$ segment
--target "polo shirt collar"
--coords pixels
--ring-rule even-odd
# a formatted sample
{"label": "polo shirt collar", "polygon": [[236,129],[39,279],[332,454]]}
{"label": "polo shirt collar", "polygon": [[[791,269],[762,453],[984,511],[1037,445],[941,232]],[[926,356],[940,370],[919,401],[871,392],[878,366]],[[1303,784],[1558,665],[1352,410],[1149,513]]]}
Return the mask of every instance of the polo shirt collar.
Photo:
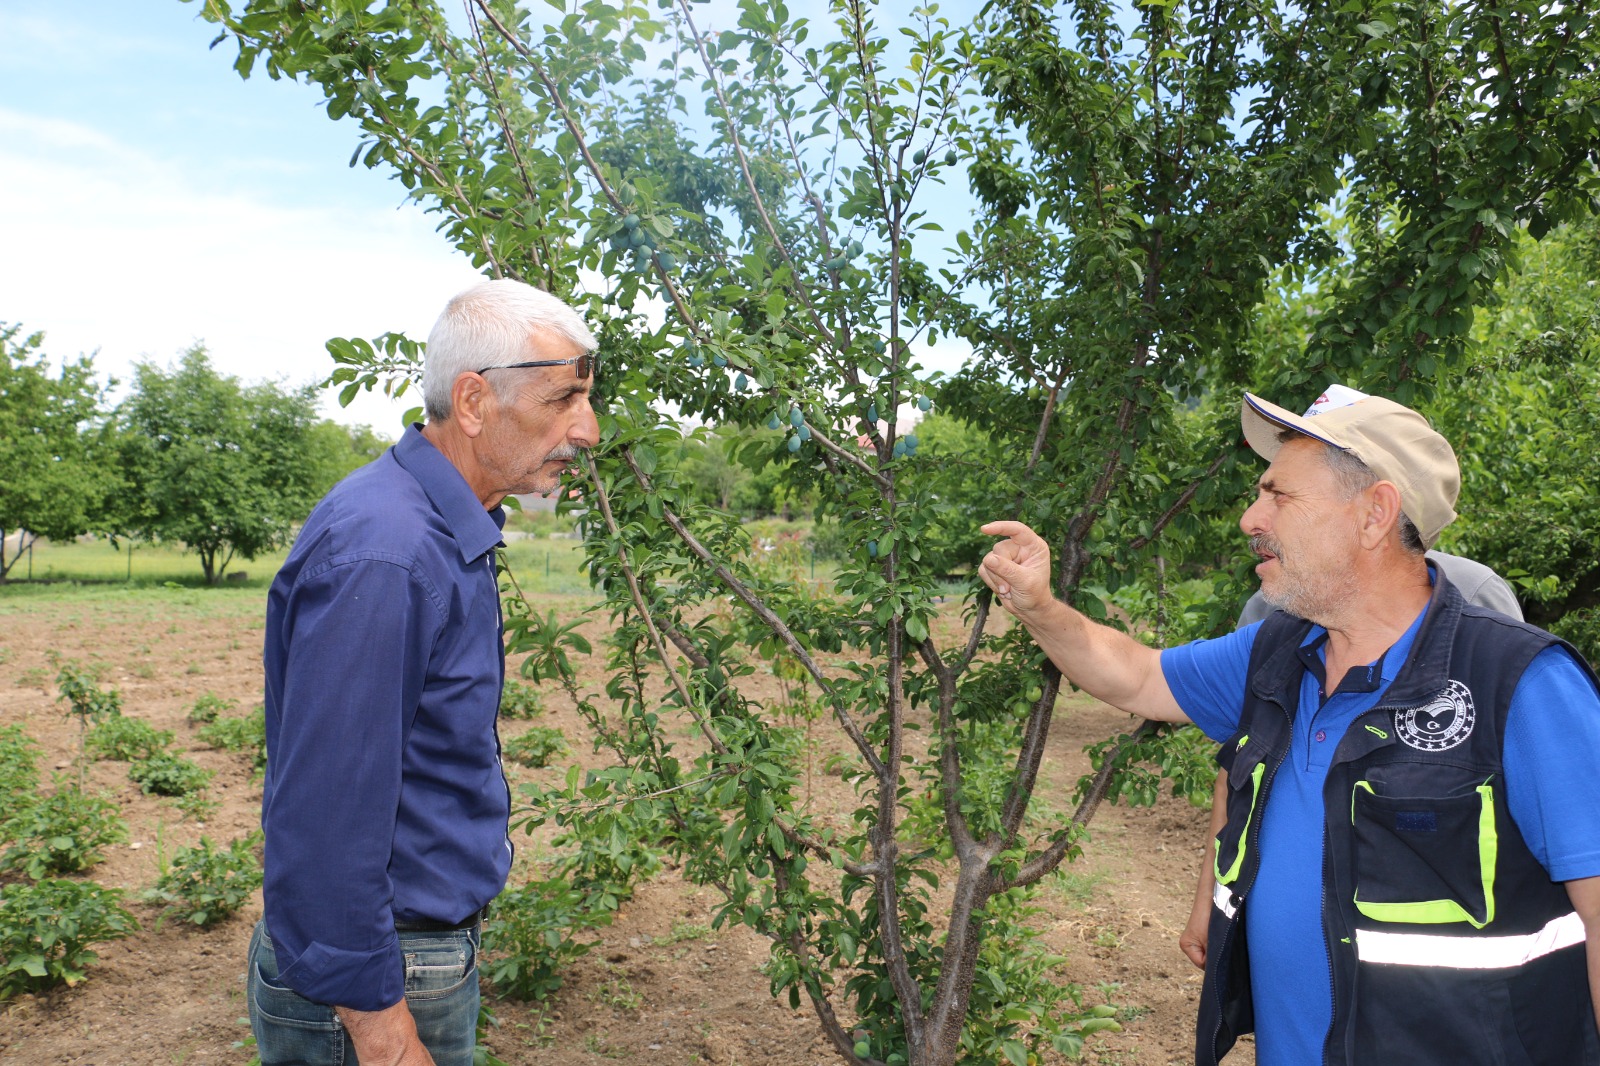
{"label": "polo shirt collar", "polygon": [[394,458],[419,484],[457,542],[464,560],[470,562],[481,557],[501,543],[505,514],[502,506],[486,511],[458,469],[423,435],[421,423],[413,423],[393,449]]}
{"label": "polo shirt collar", "polygon": [[[1409,658],[1417,636],[1438,596],[1439,575],[1430,560],[1427,564],[1430,581],[1435,585],[1435,591],[1430,600],[1401,636],[1376,660],[1366,665],[1360,674],[1354,669],[1347,672],[1339,687],[1338,692],[1371,692],[1386,688],[1394,681]],[[1297,655],[1303,665],[1321,681],[1325,680],[1325,662],[1323,648],[1328,638],[1328,631],[1319,625],[1313,625],[1297,650]]]}

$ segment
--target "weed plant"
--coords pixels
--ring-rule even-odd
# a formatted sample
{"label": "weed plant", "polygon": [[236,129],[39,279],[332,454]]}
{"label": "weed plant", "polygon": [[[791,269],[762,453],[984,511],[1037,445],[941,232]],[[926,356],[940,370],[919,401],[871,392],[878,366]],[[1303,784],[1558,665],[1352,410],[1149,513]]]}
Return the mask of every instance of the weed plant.
{"label": "weed plant", "polygon": [[535,726],[523,733],[506,741],[502,749],[504,757],[523,766],[533,768],[545,768],[557,755],[568,751],[561,730],[551,727],[541,727]]}
{"label": "weed plant", "polygon": [[127,840],[127,830],[116,805],[109,797],[89,794],[75,784],[62,783],[58,778],[56,790],[51,794],[26,804],[0,827],[0,836],[10,845],[0,856],[0,868],[19,871],[35,881],[51,874],[72,873],[87,870],[103,859],[103,848]]}
{"label": "weed plant", "polygon": [[37,760],[40,748],[20,725],[0,726],[0,827],[35,799],[38,789]]}
{"label": "weed plant", "polygon": [[217,721],[223,714],[229,712],[237,706],[237,700],[223,698],[207,691],[197,699],[188,712],[187,719],[192,724],[203,725]]}
{"label": "weed plant", "polygon": [[485,928],[483,972],[498,993],[522,1000],[542,999],[562,986],[562,969],[594,948],[593,931],[609,924],[620,905],[632,896],[634,884],[660,870],[660,855],[655,846],[666,828],[656,819],[635,817],[625,807],[604,818],[576,819],[554,838],[554,845],[567,849],[551,864],[551,878],[506,891],[496,900],[493,919]]}
{"label": "weed plant", "polygon": [[189,760],[169,752],[161,752],[149,758],[137,761],[130,766],[129,778],[138,784],[144,793],[173,797],[184,796],[204,790],[213,774]]}
{"label": "weed plant", "polygon": [[125,938],[139,929],[139,922],[120,905],[122,891],[92,883],[49,878],[33,884],[11,884],[0,887],[0,1002],[20,993],[41,991],[59,984],[73,985],[85,979],[87,966],[98,958],[91,945]]}
{"label": "weed plant", "polygon": [[507,680],[501,697],[499,713],[502,718],[515,719],[531,719],[543,713],[544,707],[542,695],[535,686],[512,680]]}
{"label": "weed plant", "polygon": [[563,969],[588,953],[598,941],[586,935],[609,923],[611,914],[585,909],[585,895],[565,879],[560,876],[504,891],[495,901],[492,919],[485,925],[481,971],[498,995],[524,1001],[543,999],[563,986]]}
{"label": "weed plant", "polygon": [[242,717],[220,718],[200,728],[195,735],[198,740],[219,750],[247,754],[251,757],[253,771],[259,774],[265,771],[266,758],[264,708],[258,706],[249,714]]}
{"label": "weed plant", "polygon": [[206,788],[174,798],[174,804],[185,818],[204,823],[221,807],[220,801],[211,798]]}
{"label": "weed plant", "polygon": [[123,716],[117,716],[103,721],[93,727],[84,742],[88,753],[98,759],[121,761],[132,761],[148,759],[168,749],[175,739],[171,731],[157,730],[145,721]]}
{"label": "weed plant", "polygon": [[154,886],[142,895],[146,902],[167,904],[160,919],[175,913],[182,920],[205,929],[229,917],[249,902],[252,893],[262,885],[263,876],[256,850],[262,840],[258,832],[233,841],[224,850],[203,835],[197,846],[179,849]]}

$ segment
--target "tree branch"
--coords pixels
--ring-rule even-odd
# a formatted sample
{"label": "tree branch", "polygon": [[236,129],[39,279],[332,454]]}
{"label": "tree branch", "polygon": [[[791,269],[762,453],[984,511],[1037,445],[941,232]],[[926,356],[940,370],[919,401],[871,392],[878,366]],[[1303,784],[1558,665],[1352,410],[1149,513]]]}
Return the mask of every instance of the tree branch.
{"label": "tree branch", "polygon": [[[817,683],[832,705],[836,717],[874,774],[881,776],[884,770],[881,761],[815,661],[786,624],[779,618],[687,529],[680,517],[663,504],[662,516],[694,555],[711,568],[729,590],[758,616],[785,645]],[[624,451],[623,458],[646,493],[655,493],[650,478],[640,469],[631,453]]]}

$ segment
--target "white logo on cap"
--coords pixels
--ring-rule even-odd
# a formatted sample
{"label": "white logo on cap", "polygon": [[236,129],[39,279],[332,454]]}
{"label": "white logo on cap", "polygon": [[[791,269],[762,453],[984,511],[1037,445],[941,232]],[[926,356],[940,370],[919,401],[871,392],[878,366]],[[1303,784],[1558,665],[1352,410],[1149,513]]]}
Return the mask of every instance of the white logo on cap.
{"label": "white logo on cap", "polygon": [[1368,394],[1337,384],[1331,384],[1305,412],[1303,417],[1311,417],[1353,404],[1358,401],[1369,398]]}

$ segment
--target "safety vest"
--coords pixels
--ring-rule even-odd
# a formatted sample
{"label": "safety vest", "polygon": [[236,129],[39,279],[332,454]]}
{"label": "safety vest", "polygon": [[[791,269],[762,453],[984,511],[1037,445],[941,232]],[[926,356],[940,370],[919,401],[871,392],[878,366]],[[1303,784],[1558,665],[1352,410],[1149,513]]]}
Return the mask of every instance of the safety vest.
{"label": "safety vest", "polygon": [[[1535,654],[1560,640],[1533,627],[1467,604],[1441,573],[1411,654],[1378,705],[1353,721],[1338,745],[1324,787],[1323,926],[1332,971],[1333,1019],[1322,1057],[1326,1066],[1600,1066],[1600,1049],[1588,987],[1583,925],[1562,885],[1551,881],[1509,815],[1501,763],[1507,712],[1519,679]],[[1240,729],[1218,754],[1230,782],[1226,824],[1217,837],[1216,887],[1196,1048],[1196,1066],[1213,1066],[1254,1023],[1244,917],[1259,864],[1260,821],[1278,768],[1289,752],[1304,667],[1297,654],[1312,624],[1277,611],[1264,622],[1253,645]]]}

